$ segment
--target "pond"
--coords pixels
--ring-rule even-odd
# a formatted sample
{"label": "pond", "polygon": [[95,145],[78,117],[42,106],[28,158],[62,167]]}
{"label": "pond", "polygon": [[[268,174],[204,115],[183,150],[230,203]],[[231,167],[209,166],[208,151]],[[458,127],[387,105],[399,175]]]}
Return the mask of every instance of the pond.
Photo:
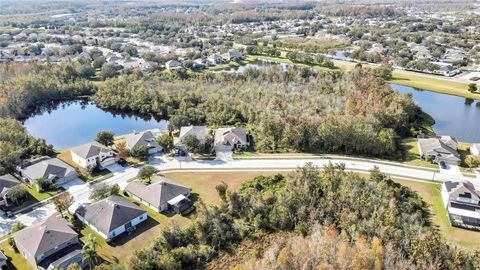
{"label": "pond", "polygon": [[433,127],[436,134],[441,135],[452,135],[460,141],[473,143],[480,142],[480,101],[449,95],[437,93],[429,91],[416,89],[411,87],[391,84],[392,89],[403,94],[411,94],[413,99],[423,110],[434,118],[435,124]]}
{"label": "pond", "polygon": [[44,138],[48,144],[52,144],[57,149],[63,149],[79,145],[94,140],[98,131],[105,130],[112,131],[116,135],[120,135],[143,130],[158,128],[162,130],[167,128],[168,122],[164,120],[158,121],[150,117],[144,118],[132,115],[121,114],[105,111],[99,108],[92,101],[76,101],[64,102],[43,106],[30,117],[25,120],[24,125],[30,134],[37,138]]}
{"label": "pond", "polygon": [[[467,142],[480,142],[480,101],[423,90],[401,85],[391,84],[392,89],[403,94],[411,94],[414,101],[424,111],[433,117],[435,121],[434,130],[438,135],[452,135],[460,141]],[[232,71],[243,72],[247,67],[260,68],[265,68],[274,65],[278,65],[278,63],[262,60],[258,60],[245,65],[238,67]],[[280,64],[284,70],[290,65],[284,64]]]}

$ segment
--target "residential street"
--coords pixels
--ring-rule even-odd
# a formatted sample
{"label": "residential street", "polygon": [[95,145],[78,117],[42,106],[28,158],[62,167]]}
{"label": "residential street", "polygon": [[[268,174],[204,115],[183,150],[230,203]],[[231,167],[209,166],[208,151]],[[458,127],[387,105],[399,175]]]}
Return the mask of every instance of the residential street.
{"label": "residential street", "polygon": [[[368,161],[364,159],[344,159],[338,158],[332,159],[305,158],[295,159],[250,159],[234,160],[229,162],[214,160],[186,161],[177,161],[179,160],[168,161],[159,158],[154,166],[161,171],[170,171],[174,170],[191,171],[217,171],[240,170],[266,170],[270,171],[275,170],[279,170],[283,171],[293,169],[309,162],[321,167],[329,163],[344,163],[347,170],[358,172],[366,172],[370,170],[375,166],[379,167],[381,171],[388,174],[399,178],[411,180],[434,180],[438,181],[453,180],[464,177],[460,174],[448,174],[445,171],[440,173],[418,167],[408,166],[398,163],[382,161]],[[26,225],[31,225],[34,220],[48,216],[55,212],[54,205],[51,203],[44,206],[37,208],[30,212],[18,215],[12,219],[6,219],[0,218],[0,236],[7,234],[10,230],[12,225],[19,221]],[[66,183],[64,187],[74,198],[74,203],[69,211],[74,211],[81,204],[87,202],[91,191],[90,185],[78,179]],[[118,184],[122,189],[126,186],[127,181],[135,177],[140,169],[131,167],[124,168],[116,164],[108,168],[113,172],[113,176],[103,181],[109,185]]]}

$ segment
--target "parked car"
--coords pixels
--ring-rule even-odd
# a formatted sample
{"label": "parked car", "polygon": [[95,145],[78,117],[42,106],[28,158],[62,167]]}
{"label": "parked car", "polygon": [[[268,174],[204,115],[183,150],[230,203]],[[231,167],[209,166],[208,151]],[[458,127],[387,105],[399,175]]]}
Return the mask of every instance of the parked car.
{"label": "parked car", "polygon": [[13,218],[15,216],[13,212],[11,211],[8,211],[4,212],[4,217],[11,218]]}
{"label": "parked car", "polygon": [[441,168],[443,169],[447,169],[447,167],[444,161],[440,161],[440,163],[439,163]]}
{"label": "parked car", "polygon": [[129,166],[128,165],[128,164],[126,160],[122,158],[121,157],[118,161],[118,164],[122,166],[123,167]]}

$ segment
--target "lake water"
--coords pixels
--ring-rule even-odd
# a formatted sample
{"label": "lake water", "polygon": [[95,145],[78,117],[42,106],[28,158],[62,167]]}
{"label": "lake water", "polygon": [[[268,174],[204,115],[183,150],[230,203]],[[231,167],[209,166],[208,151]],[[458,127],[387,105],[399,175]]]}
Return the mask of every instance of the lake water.
{"label": "lake water", "polygon": [[[53,144],[56,149],[61,149],[71,147],[92,141],[99,130],[109,130],[118,135],[155,128],[166,129],[169,122],[164,120],[158,121],[152,118],[146,119],[137,116],[117,114],[97,108],[93,102],[76,101],[74,102],[64,102],[56,106],[43,108],[25,121],[24,125],[33,136],[46,139],[47,143]],[[448,95],[415,89],[411,87],[391,84],[392,89],[403,94],[411,94],[414,101],[427,113],[435,119],[434,131],[439,135],[451,135],[464,142],[480,142],[480,105],[479,101]],[[268,67],[276,63],[263,61],[257,61],[230,71],[235,72],[243,72],[247,67],[262,68]],[[283,69],[287,69],[287,64],[281,64]]]}
{"label": "lake water", "polygon": [[141,131],[154,128],[167,129],[168,122],[164,120],[158,121],[152,118],[146,119],[137,116],[121,114],[117,114],[99,109],[93,102],[83,101],[74,101],[72,102],[63,102],[59,104],[47,107],[47,106],[40,108],[40,111],[24,121],[24,125],[30,134],[38,138],[44,138],[48,144],[52,144],[57,149],[62,149],[71,147],[86,143],[94,140],[98,131],[105,130],[111,131],[118,135],[130,133],[134,131]]}
{"label": "lake water", "polygon": [[[450,135],[456,137],[459,141],[470,142],[480,142],[480,101],[449,95],[437,93],[429,91],[416,89],[411,87],[391,84],[392,89],[403,94],[411,94],[414,101],[424,111],[433,117],[435,121],[434,130],[437,135]],[[244,65],[232,70],[238,72],[243,72],[247,67],[260,68],[267,68],[278,63],[258,60],[257,61]],[[285,69],[289,66],[286,64],[281,64],[282,68]]]}
{"label": "lake water", "polygon": [[433,117],[435,121],[434,130],[437,135],[450,135],[456,137],[459,141],[470,142],[480,142],[480,106],[479,101],[455,96],[437,93],[423,90],[419,90],[411,87],[391,84],[392,89],[403,94],[411,94],[414,101],[427,113]]}

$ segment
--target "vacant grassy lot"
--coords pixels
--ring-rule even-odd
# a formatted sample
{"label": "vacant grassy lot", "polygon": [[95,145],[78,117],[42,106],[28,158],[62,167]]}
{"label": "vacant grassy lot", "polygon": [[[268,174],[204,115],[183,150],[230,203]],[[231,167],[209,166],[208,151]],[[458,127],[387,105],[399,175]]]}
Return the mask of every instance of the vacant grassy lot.
{"label": "vacant grassy lot", "polygon": [[220,198],[217,193],[215,187],[223,181],[228,185],[231,190],[237,190],[242,182],[244,181],[260,175],[270,175],[277,174],[274,172],[247,172],[238,171],[236,172],[193,172],[171,173],[165,173],[165,176],[175,181],[192,189],[192,192],[198,194],[201,200],[207,204],[216,204],[220,202]]}
{"label": "vacant grassy lot", "polygon": [[437,183],[428,183],[394,179],[395,182],[397,182],[414,190],[429,204],[431,211],[434,224],[437,225],[443,236],[451,245],[468,249],[480,249],[480,232],[463,229],[451,226],[446,213],[441,196],[441,184]]}

